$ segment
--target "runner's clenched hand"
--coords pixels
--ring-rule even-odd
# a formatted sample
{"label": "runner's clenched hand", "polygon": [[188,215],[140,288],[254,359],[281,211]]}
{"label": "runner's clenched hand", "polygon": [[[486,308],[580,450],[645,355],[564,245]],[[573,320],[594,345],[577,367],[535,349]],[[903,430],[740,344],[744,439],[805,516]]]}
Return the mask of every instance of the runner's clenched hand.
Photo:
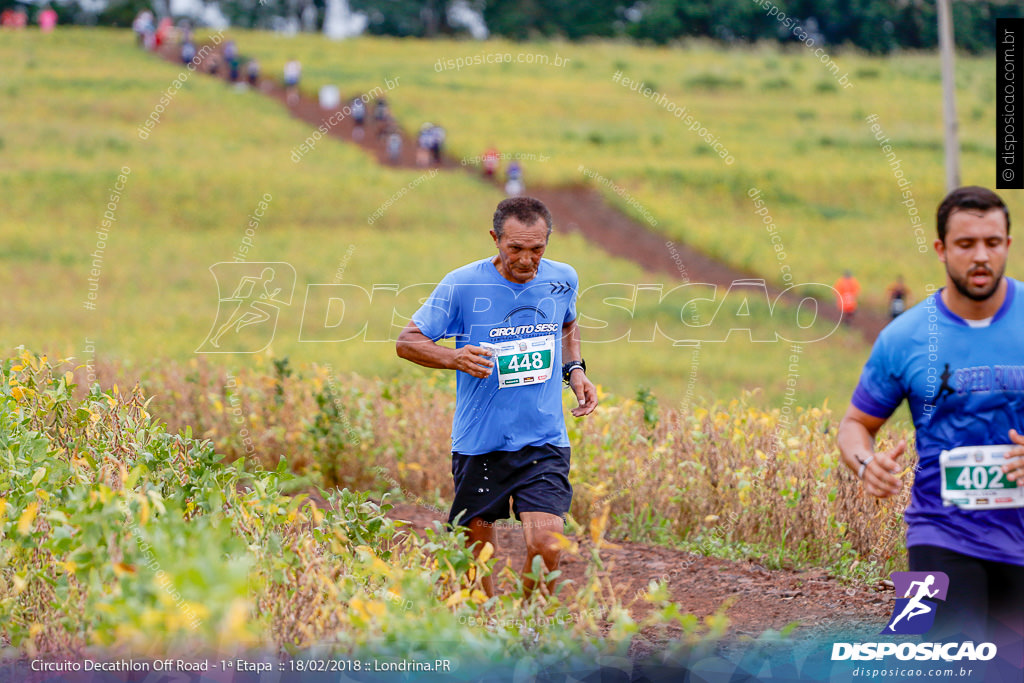
{"label": "runner's clenched hand", "polygon": [[466,345],[456,350],[452,363],[452,369],[464,372],[478,378],[485,378],[490,375],[494,364],[490,358],[492,354],[490,350],[478,346]]}
{"label": "runner's clenched hand", "polygon": [[1007,452],[1005,457],[1010,461],[1003,465],[1002,470],[1010,481],[1024,480],[1024,437],[1014,429],[1010,428],[1009,435],[1011,441],[1018,446]]}
{"label": "runner's clenched hand", "polygon": [[894,475],[901,469],[895,460],[906,451],[906,440],[901,440],[895,447],[887,451],[876,452],[874,456],[865,469],[863,484],[866,492],[876,497],[885,498],[895,495],[901,490],[903,484],[901,480]]}

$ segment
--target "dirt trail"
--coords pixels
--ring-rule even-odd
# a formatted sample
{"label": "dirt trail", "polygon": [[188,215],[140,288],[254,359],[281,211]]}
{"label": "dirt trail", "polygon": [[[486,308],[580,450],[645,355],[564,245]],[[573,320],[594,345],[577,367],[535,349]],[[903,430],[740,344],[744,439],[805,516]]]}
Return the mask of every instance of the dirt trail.
{"label": "dirt trail", "polygon": [[[650,230],[609,204],[598,191],[587,186],[545,187],[527,186],[527,194],[542,200],[549,208],[560,228],[581,233],[585,238],[611,255],[632,261],[651,273],[682,281],[708,283],[727,288],[736,280],[765,279],[754,272],[745,272],[714,259],[686,244],[674,240],[669,250],[666,236]],[[345,117],[329,128],[328,135],[362,147],[382,164],[405,168],[418,168],[415,157],[416,141],[407,128],[396,125],[403,142],[400,157],[394,165],[388,159],[384,138],[372,114],[375,101],[367,103],[366,123],[361,137],[355,135],[355,123],[352,117]],[[279,101],[292,115],[316,128],[340,110],[323,109],[316,98],[302,93],[289,103],[283,84],[264,75],[257,84],[260,92]],[[861,308],[850,323],[860,331],[868,342],[872,343],[889,319],[883,314]],[[834,301],[819,301],[818,313],[832,322],[839,319]],[[449,158],[442,158],[440,168],[450,171],[460,170],[477,173],[477,167],[472,165],[464,167]],[[178,45],[170,44],[163,47],[160,54],[166,59],[180,63]],[[226,80],[229,76],[227,66],[221,57],[219,68],[214,75]],[[773,302],[782,290],[768,282],[768,293]],[[361,93],[348,93],[341,96],[342,107]],[[788,296],[783,298],[795,306],[800,300]],[[209,73],[204,65],[197,72]]]}
{"label": "dirt trail", "polygon": [[[617,596],[636,619],[642,618],[652,607],[641,598],[651,580],[663,579],[667,582],[671,597],[685,611],[702,618],[714,613],[731,601],[726,613],[731,622],[730,635],[755,637],[768,629],[778,630],[792,623],[800,624],[793,635],[807,639],[824,630],[840,630],[877,634],[890,617],[894,593],[882,586],[845,585],[821,569],[807,571],[769,570],[753,561],[739,562],[712,558],[662,547],[631,542],[627,539],[613,542],[618,547],[601,549],[605,570],[599,575],[610,580]],[[495,575],[506,564],[518,572],[524,564],[526,555],[521,527],[514,527],[508,519],[505,524],[498,527]],[[576,587],[584,584],[590,538],[570,537],[580,544],[581,552],[577,555],[563,554],[559,581],[570,579]],[[389,517],[409,522],[414,529],[421,530],[445,519],[429,510],[412,504],[400,504],[390,511]]]}
{"label": "dirt trail", "polygon": [[[730,633],[734,636],[759,634],[767,629],[778,629],[795,622],[801,625],[796,632],[809,637],[819,630],[843,627],[873,635],[887,622],[894,594],[883,587],[845,586],[822,570],[797,571],[769,570],[753,562],[726,561],[622,539],[615,541],[618,547],[602,550],[605,572],[621,601],[640,619],[651,607],[639,598],[651,579],[666,578],[672,598],[686,611],[702,617],[712,614],[729,600]],[[632,260],[651,272],[681,279],[681,271],[666,245],[666,238],[643,227],[608,204],[595,190],[585,187],[555,188],[529,187],[529,194],[545,201],[564,228],[577,231],[612,254]],[[677,258],[681,258],[688,280],[727,286],[735,280],[757,278],[755,274],[741,272],[676,242]],[[257,86],[262,93],[281,102],[296,118],[318,127],[333,112],[323,110],[315,99],[304,95],[289,104],[282,84],[264,77]],[[330,129],[330,135],[361,146],[383,163],[389,163],[369,107],[364,139],[353,141],[354,123],[348,117]],[[526,558],[521,529],[503,528],[498,531],[498,558],[518,571]],[[427,509],[404,503],[391,511],[390,517],[409,521],[414,529],[424,529],[442,518]],[[583,553],[563,557],[561,580],[570,579],[578,585],[584,582],[588,539],[578,538]],[[886,321],[881,316],[862,313],[853,324],[872,340]],[[415,168],[415,142],[403,131],[402,155],[397,166]],[[178,47],[166,46],[160,54],[168,60],[178,62]],[[455,172],[461,166],[445,158],[441,167]],[[834,302],[823,302],[820,309],[834,316]],[[216,76],[227,79],[227,67],[222,63]],[[772,297],[779,291],[769,287]]]}

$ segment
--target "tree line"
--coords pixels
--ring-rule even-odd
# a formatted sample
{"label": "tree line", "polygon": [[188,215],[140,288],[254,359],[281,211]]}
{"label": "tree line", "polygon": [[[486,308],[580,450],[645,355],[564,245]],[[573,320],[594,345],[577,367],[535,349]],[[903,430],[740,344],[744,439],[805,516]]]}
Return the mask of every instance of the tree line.
{"label": "tree line", "polygon": [[[490,34],[516,40],[560,38],[574,41],[596,38],[614,38],[661,45],[692,37],[708,38],[728,44],[774,41],[784,44],[798,41],[797,35],[813,35],[817,44],[850,45],[873,54],[887,54],[900,49],[931,49],[937,46],[936,0],[639,0],[627,3],[613,0],[350,0],[351,9],[367,15],[367,33],[403,37],[457,37],[469,31],[457,22],[455,9],[469,7],[481,16]],[[1024,17],[1024,3],[1002,0],[953,0],[952,7],[957,47],[973,54],[993,51],[996,18]],[[305,29],[321,28],[328,0],[219,0],[221,10],[234,27],[267,28],[279,25],[281,18],[306,16]],[[168,3],[164,0],[114,0],[97,13],[91,0],[75,0],[55,6],[62,21],[127,26],[139,10],[154,5],[158,14]],[[0,0],[0,9],[18,5],[17,0]],[[316,9],[315,22],[307,21],[313,13],[307,7]]]}

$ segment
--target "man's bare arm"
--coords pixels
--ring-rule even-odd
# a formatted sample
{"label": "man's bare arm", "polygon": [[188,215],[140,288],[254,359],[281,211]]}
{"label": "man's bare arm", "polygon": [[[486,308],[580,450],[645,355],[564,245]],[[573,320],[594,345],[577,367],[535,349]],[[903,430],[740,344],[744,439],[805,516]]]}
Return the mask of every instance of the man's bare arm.
{"label": "man's bare arm", "polygon": [[423,334],[411,320],[398,336],[396,347],[397,356],[428,368],[447,369],[462,371],[478,378],[486,377],[492,372],[493,363],[490,359],[490,351],[480,347],[468,345],[455,349],[439,345]]}
{"label": "man's bare arm", "polygon": [[884,498],[897,494],[902,486],[902,482],[894,475],[900,469],[895,459],[906,450],[906,442],[902,439],[891,451],[875,452],[875,436],[886,420],[867,414],[851,404],[839,425],[837,441],[843,461],[854,473],[858,473],[863,462],[869,462],[864,470],[863,483],[866,492],[874,496]]}
{"label": "man's bare arm", "polygon": [[[586,376],[585,372],[574,372],[570,374],[569,385],[576,396],[579,406],[571,411],[574,416],[581,417],[590,413],[595,409],[598,403],[596,388]],[[562,359],[564,363],[576,360],[582,360],[579,330],[576,320],[562,324]]]}

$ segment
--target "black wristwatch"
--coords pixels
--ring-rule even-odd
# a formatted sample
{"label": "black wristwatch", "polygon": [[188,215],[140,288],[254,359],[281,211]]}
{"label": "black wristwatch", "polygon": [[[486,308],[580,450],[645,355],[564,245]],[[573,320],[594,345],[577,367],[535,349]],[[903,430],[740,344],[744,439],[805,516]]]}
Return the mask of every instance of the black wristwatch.
{"label": "black wristwatch", "polygon": [[572,361],[565,363],[562,367],[563,382],[568,385],[571,373],[575,368],[579,368],[586,372],[586,365],[585,360],[580,360],[578,361]]}

